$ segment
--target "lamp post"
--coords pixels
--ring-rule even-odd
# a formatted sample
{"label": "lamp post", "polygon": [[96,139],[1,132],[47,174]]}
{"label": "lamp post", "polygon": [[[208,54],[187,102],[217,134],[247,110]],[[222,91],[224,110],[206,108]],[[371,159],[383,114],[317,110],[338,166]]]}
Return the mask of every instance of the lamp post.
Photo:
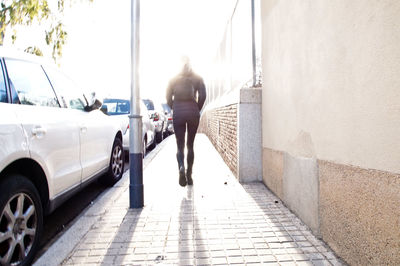
{"label": "lamp post", "polygon": [[255,87],[257,83],[257,73],[256,62],[257,58],[256,53],[256,35],[255,30],[256,32],[255,23],[256,23],[255,20],[255,0],[251,0],[251,11],[252,29],[252,58],[253,76],[253,87]]}
{"label": "lamp post", "polygon": [[129,137],[130,139],[129,153],[130,167],[130,183],[129,188],[130,204],[130,208],[142,208],[144,205],[143,178],[143,152],[142,129],[142,118],[140,115],[140,101],[139,78],[138,66],[139,64],[139,33],[140,11],[140,0],[131,0],[131,91],[129,123],[130,131]]}

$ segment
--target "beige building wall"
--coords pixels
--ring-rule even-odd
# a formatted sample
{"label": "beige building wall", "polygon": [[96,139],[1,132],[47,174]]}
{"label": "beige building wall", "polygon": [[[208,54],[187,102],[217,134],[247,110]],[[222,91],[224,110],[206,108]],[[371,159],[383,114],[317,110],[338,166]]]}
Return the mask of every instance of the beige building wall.
{"label": "beige building wall", "polygon": [[262,98],[263,178],[267,186],[273,191],[318,234],[348,262],[355,265],[376,264],[400,265],[400,0],[323,0],[319,1],[309,0],[294,1],[288,0],[261,0],[263,85]]}

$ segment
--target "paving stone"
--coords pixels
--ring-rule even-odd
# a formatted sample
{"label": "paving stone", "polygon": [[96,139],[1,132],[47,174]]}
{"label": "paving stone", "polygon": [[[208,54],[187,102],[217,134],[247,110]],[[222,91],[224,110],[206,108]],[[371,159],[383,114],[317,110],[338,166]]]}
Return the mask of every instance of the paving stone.
{"label": "paving stone", "polygon": [[315,248],[313,247],[305,247],[301,249],[303,250],[302,251],[305,253],[314,253],[319,251]]}
{"label": "paving stone", "polygon": [[234,249],[232,250],[226,250],[227,257],[228,256],[242,256],[242,253],[240,249]]}
{"label": "paving stone", "polygon": [[227,258],[225,257],[221,257],[217,258],[213,257],[212,260],[212,264],[215,265],[225,265],[229,262],[227,262]]}
{"label": "paving stone", "polygon": [[311,266],[314,264],[310,261],[300,261],[295,263],[297,264],[295,265],[302,266]]}
{"label": "paving stone", "polygon": [[261,263],[262,261],[260,257],[256,255],[255,256],[251,255],[244,255],[245,262],[248,263]]}
{"label": "paving stone", "polygon": [[227,256],[228,263],[231,264],[244,264],[245,262],[243,258],[244,257],[238,256],[234,256],[236,257],[230,256],[228,258]]}
{"label": "paving stone", "polygon": [[296,263],[292,261],[289,261],[285,262],[279,262],[279,265],[282,266],[292,266],[296,265]]}
{"label": "paving stone", "polygon": [[311,259],[309,260],[323,260],[324,258],[324,256],[322,254],[318,253],[307,253],[309,254],[305,254]]}
{"label": "paving stone", "polygon": [[129,209],[129,197],[121,195],[127,195],[129,182],[123,181],[124,186],[118,185],[120,196],[115,196],[107,211],[102,214],[98,221],[77,244],[62,264],[67,265],[91,264],[100,265],[227,265],[261,264],[268,265],[314,265],[343,265],[333,252],[321,241],[261,183],[239,184],[206,138],[200,134],[195,143],[196,157],[193,172],[195,182],[194,186],[182,188],[178,185],[175,154],[176,150],[173,136],[162,141],[163,148],[147,166],[144,172],[145,206],[142,210]]}
{"label": "paving stone", "polygon": [[293,261],[293,260],[292,256],[283,254],[279,255],[275,255],[275,256],[279,262],[284,262]]}
{"label": "paving stone", "polygon": [[223,257],[227,256],[226,255],[225,251],[224,250],[220,250],[218,251],[211,251],[210,253],[212,258]]}
{"label": "paving stone", "polygon": [[262,262],[267,263],[272,262],[276,262],[278,261],[276,257],[272,255],[260,255],[259,257]]}
{"label": "paving stone", "polygon": [[257,256],[258,254],[256,249],[242,249],[242,255],[245,256]]}
{"label": "paving stone", "polygon": [[309,256],[308,256],[305,254],[290,254],[292,258],[296,261],[309,261]]}
{"label": "paving stone", "polygon": [[206,258],[204,259],[196,259],[196,265],[212,265],[212,263],[211,259]]}
{"label": "paving stone", "polygon": [[331,265],[329,261],[327,260],[313,260],[312,262],[314,266],[329,266]]}

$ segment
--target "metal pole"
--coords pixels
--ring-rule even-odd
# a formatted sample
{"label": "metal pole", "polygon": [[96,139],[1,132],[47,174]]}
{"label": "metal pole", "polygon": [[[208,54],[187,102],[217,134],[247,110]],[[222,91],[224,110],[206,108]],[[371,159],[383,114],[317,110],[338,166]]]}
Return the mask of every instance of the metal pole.
{"label": "metal pole", "polygon": [[130,208],[142,208],[144,205],[143,178],[143,159],[142,122],[142,118],[140,115],[140,101],[139,78],[138,66],[139,64],[139,33],[140,11],[140,0],[131,0],[131,100],[129,120],[130,128],[130,135],[129,133],[130,141],[129,151],[130,167],[130,183],[129,188],[130,204]]}
{"label": "metal pole", "polygon": [[251,10],[252,28],[252,58],[253,76],[253,87],[255,87],[257,83],[257,78],[256,59],[256,49],[255,28],[255,0],[251,0]]}

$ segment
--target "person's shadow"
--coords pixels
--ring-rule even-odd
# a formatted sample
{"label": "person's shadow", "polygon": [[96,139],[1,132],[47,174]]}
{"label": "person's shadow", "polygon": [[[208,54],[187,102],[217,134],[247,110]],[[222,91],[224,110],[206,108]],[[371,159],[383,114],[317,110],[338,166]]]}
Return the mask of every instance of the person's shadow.
{"label": "person's shadow", "polygon": [[179,221],[180,226],[179,235],[178,261],[179,265],[196,265],[196,259],[207,257],[209,256],[208,247],[204,241],[205,237],[202,232],[198,218],[196,214],[196,207],[194,198],[194,190],[192,186],[187,186],[187,192],[186,196],[181,199]]}

